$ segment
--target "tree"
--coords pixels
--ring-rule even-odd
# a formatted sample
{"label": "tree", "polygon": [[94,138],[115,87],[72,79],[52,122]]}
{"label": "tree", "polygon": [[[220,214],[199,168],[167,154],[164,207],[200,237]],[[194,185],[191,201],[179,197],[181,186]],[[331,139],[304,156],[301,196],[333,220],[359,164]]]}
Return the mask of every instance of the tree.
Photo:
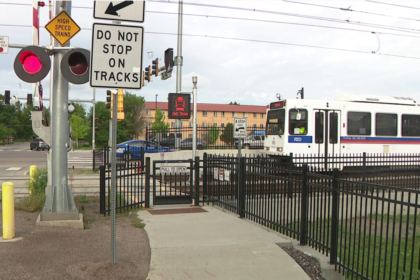
{"label": "tree", "polygon": [[233,102],[232,101],[228,104],[231,105],[240,105],[240,103],[235,102],[237,101]]}
{"label": "tree", "polygon": [[220,132],[219,128],[215,125],[213,125],[210,130],[208,134],[208,139],[209,143],[213,145],[214,144],[216,143],[219,137]]}
{"label": "tree", "polygon": [[226,143],[227,144],[232,146],[234,144],[235,140],[233,136],[233,130],[234,128],[232,123],[228,123],[220,137],[220,139]]}
{"label": "tree", "polygon": [[81,139],[85,138],[88,134],[89,126],[86,125],[85,120],[85,119],[78,115],[75,115],[73,114],[70,119],[70,123],[72,128],[72,134],[73,138],[76,138],[76,144],[78,148],[78,143],[79,139]]}
{"label": "tree", "polygon": [[125,141],[131,139],[138,139],[143,132],[145,127],[146,122],[145,115],[145,102],[144,98],[136,95],[129,92],[125,92],[124,97],[124,105],[125,119],[118,123],[118,130],[118,141]]}
{"label": "tree", "polygon": [[155,121],[151,123],[152,129],[152,130],[155,134],[158,133],[167,133],[169,130],[169,123],[166,123],[165,121],[165,117],[159,107],[156,110],[155,117]]}

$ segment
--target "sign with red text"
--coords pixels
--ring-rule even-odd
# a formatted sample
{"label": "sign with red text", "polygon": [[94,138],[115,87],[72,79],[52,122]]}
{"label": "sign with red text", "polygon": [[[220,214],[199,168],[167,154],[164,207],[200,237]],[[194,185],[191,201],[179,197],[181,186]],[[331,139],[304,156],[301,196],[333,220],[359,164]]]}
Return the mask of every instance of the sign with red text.
{"label": "sign with red text", "polygon": [[182,94],[170,93],[168,96],[168,105],[169,111],[168,118],[171,119],[190,119],[191,115],[191,95],[189,94]]}

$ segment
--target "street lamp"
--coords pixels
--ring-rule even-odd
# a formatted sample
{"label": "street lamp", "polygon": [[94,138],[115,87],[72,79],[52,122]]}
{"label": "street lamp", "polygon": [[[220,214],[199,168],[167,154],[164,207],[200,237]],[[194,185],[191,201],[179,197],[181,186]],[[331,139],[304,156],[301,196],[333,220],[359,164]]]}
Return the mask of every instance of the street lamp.
{"label": "street lamp", "polygon": [[158,94],[156,94],[155,101],[155,113],[156,115],[157,107],[157,98]]}

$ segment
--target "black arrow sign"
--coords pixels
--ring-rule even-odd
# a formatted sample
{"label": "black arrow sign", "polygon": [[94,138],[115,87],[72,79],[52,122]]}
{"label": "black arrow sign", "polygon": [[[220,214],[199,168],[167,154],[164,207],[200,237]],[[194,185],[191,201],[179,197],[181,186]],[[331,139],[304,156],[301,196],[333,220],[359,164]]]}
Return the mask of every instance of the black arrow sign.
{"label": "black arrow sign", "polygon": [[134,3],[134,1],[123,1],[123,2],[114,6],[111,1],[105,12],[105,14],[113,15],[118,16],[118,15],[117,11],[126,7]]}

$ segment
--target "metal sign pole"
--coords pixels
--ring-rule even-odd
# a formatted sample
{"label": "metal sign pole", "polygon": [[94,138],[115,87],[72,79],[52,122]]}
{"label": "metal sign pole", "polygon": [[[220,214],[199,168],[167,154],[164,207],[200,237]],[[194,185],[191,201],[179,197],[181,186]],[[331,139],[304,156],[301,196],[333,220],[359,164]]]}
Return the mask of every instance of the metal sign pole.
{"label": "metal sign pole", "polygon": [[116,171],[117,173],[116,166],[116,148],[117,126],[117,116],[118,94],[113,92],[110,94],[114,94],[113,101],[113,107],[112,130],[112,134],[111,147],[112,145],[111,154],[112,155],[111,162],[111,260],[114,265],[116,262]]}

